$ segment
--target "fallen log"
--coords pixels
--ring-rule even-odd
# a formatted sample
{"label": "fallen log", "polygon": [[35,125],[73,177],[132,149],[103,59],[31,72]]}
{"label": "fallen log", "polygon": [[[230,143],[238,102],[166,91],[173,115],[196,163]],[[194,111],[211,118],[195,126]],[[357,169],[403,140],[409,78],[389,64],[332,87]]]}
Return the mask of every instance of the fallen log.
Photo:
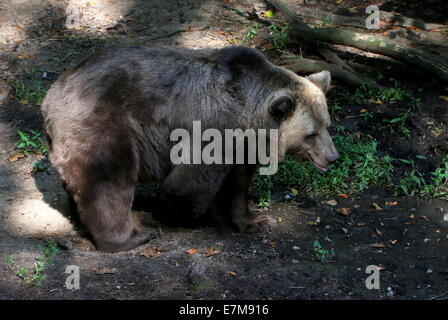
{"label": "fallen log", "polygon": [[295,13],[281,0],[267,0],[273,5],[284,15],[291,25],[291,33],[295,36],[304,40],[317,43],[324,42],[349,46],[391,57],[419,67],[431,73],[448,82],[448,61],[442,57],[432,54],[404,45],[394,42],[380,35],[356,32],[343,29],[329,28],[312,28],[302,21],[299,16]]}
{"label": "fallen log", "polygon": [[[381,21],[380,25],[380,29],[386,29],[391,26],[401,27],[405,28],[418,29],[426,31],[444,30],[448,30],[448,25],[429,23],[423,21],[407,17],[394,12],[380,11],[379,16]],[[310,19],[318,20],[324,23],[331,23],[342,26],[365,28],[366,18],[344,16],[325,11],[302,7],[299,11],[295,12],[298,16]]]}
{"label": "fallen log", "polygon": [[332,76],[341,80],[352,86],[358,86],[365,85],[376,88],[383,88],[370,79],[359,74],[355,72],[351,72],[346,70],[341,66],[336,65],[321,61],[304,58],[297,56],[293,56],[289,55],[287,56],[282,56],[279,61],[279,64],[288,69],[294,72],[302,72],[306,73],[319,72],[324,70],[328,70]]}

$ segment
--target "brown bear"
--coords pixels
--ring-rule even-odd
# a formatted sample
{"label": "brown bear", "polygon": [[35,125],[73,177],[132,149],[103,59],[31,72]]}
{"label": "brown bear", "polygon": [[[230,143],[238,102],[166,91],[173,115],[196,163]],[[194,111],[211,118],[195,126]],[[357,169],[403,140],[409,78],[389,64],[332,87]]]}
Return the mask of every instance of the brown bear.
{"label": "brown bear", "polygon": [[49,159],[57,171],[79,214],[81,222],[87,227],[98,249],[110,252],[129,250],[148,241],[153,233],[135,230],[131,217],[131,207],[137,181],[158,181],[165,193],[189,198],[197,215],[213,207],[228,211],[236,227],[241,231],[251,232],[266,229],[271,221],[268,217],[252,215],[248,209],[248,189],[257,164],[251,163],[227,164],[173,164],[170,154],[175,142],[170,140],[172,131],[181,128],[191,132],[194,121],[200,121],[202,129],[278,129],[278,139],[267,142],[278,144],[277,159],[282,160],[286,153],[294,154],[299,158],[308,158],[323,171],[339,157],[328,132],[330,120],[324,94],[330,86],[330,74],[326,71],[303,77],[271,63],[258,50],[242,47],[194,50],[174,47],[113,47],[97,54],[61,76],[51,87],[41,106],[50,147]]}

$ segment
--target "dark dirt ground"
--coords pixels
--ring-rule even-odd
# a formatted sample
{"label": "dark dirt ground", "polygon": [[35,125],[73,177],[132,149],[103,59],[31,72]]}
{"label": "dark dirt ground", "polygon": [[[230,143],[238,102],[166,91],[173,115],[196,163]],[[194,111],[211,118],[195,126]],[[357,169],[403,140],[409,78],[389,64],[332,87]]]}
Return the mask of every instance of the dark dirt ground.
{"label": "dark dirt ground", "polygon": [[[252,235],[238,233],[228,225],[207,224],[193,227],[177,226],[156,221],[150,212],[135,208],[136,219],[161,230],[161,235],[147,245],[125,253],[107,254],[95,250],[68,210],[67,198],[53,171],[30,173],[32,166],[41,157],[33,154],[16,162],[8,162],[8,158],[15,153],[16,129],[42,129],[39,106],[15,98],[14,83],[28,74],[40,77],[46,89],[62,72],[99,48],[112,43],[154,45],[169,44],[193,48],[226,46],[233,38],[244,38],[248,21],[231,9],[266,11],[265,3],[257,1],[183,1],[103,0],[99,1],[33,0],[0,0],[0,299],[448,299],[448,222],[443,221],[443,215],[448,212],[448,203],[442,200],[413,197],[396,197],[386,189],[371,189],[359,195],[349,197],[309,198],[304,202],[274,203],[267,209],[252,208],[272,216],[277,222],[272,232]],[[375,126],[383,116],[380,109],[368,123],[357,118],[361,106],[336,112],[336,124],[344,124],[350,130],[373,135],[380,143],[380,149],[402,158],[418,154],[427,156],[428,160],[417,163],[418,167],[427,171],[435,168],[441,152],[447,152],[448,103],[439,97],[448,95],[444,85],[422,73],[403,73],[403,65],[384,69],[384,80],[394,77],[419,95],[422,100],[421,110],[411,116],[412,132],[408,141]],[[46,239],[55,239],[64,247],[54,258],[40,287],[24,283],[16,274],[18,265],[31,269],[42,252],[35,246],[43,244]],[[397,10],[402,8],[404,14],[431,22],[446,23],[446,4],[442,1],[431,1],[431,6],[422,6],[416,1],[382,1],[384,8]],[[362,9],[370,1],[347,0],[316,2],[319,7],[341,14],[356,6]],[[79,6],[83,11],[82,29],[70,30],[65,29],[66,8],[70,3]],[[380,266],[380,290],[367,290],[365,285],[367,265]],[[79,290],[65,289],[67,265],[78,265],[81,273]],[[323,261],[316,258],[313,247],[315,239],[326,249],[333,249],[334,255]],[[347,216],[337,213],[337,208],[356,208]],[[329,206],[322,201],[336,198],[337,206]],[[437,125],[443,132],[435,136],[430,131]],[[371,210],[373,201],[381,206],[383,210]],[[139,254],[146,250],[158,257],[147,257]],[[14,256],[15,265],[8,265],[5,261]],[[336,83],[337,92],[345,88],[342,84]],[[189,249],[197,249],[196,253],[188,254]],[[208,255],[210,246],[216,250]],[[330,101],[337,95],[329,94]],[[397,201],[395,206],[385,204]]]}

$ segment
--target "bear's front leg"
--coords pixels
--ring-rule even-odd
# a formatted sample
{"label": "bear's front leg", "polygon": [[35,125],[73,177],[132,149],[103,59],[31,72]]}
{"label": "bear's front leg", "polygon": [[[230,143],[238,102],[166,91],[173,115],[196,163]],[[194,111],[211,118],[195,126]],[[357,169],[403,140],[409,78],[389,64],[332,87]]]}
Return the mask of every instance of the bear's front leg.
{"label": "bear's front leg", "polygon": [[256,215],[250,212],[248,205],[248,192],[252,178],[256,168],[256,165],[236,165],[227,178],[219,194],[219,198],[215,206],[221,206],[216,210],[230,210],[232,222],[237,227],[240,232],[246,232],[250,233],[268,231],[274,223],[274,219],[266,215]]}

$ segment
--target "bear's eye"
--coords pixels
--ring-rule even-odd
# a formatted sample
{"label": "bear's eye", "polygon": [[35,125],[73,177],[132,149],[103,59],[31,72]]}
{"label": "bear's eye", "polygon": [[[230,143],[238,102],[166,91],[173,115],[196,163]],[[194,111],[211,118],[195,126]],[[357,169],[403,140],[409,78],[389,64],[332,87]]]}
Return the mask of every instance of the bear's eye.
{"label": "bear's eye", "polygon": [[311,133],[306,136],[306,139],[311,139],[315,138],[318,134],[317,132],[312,132],[314,133]]}

